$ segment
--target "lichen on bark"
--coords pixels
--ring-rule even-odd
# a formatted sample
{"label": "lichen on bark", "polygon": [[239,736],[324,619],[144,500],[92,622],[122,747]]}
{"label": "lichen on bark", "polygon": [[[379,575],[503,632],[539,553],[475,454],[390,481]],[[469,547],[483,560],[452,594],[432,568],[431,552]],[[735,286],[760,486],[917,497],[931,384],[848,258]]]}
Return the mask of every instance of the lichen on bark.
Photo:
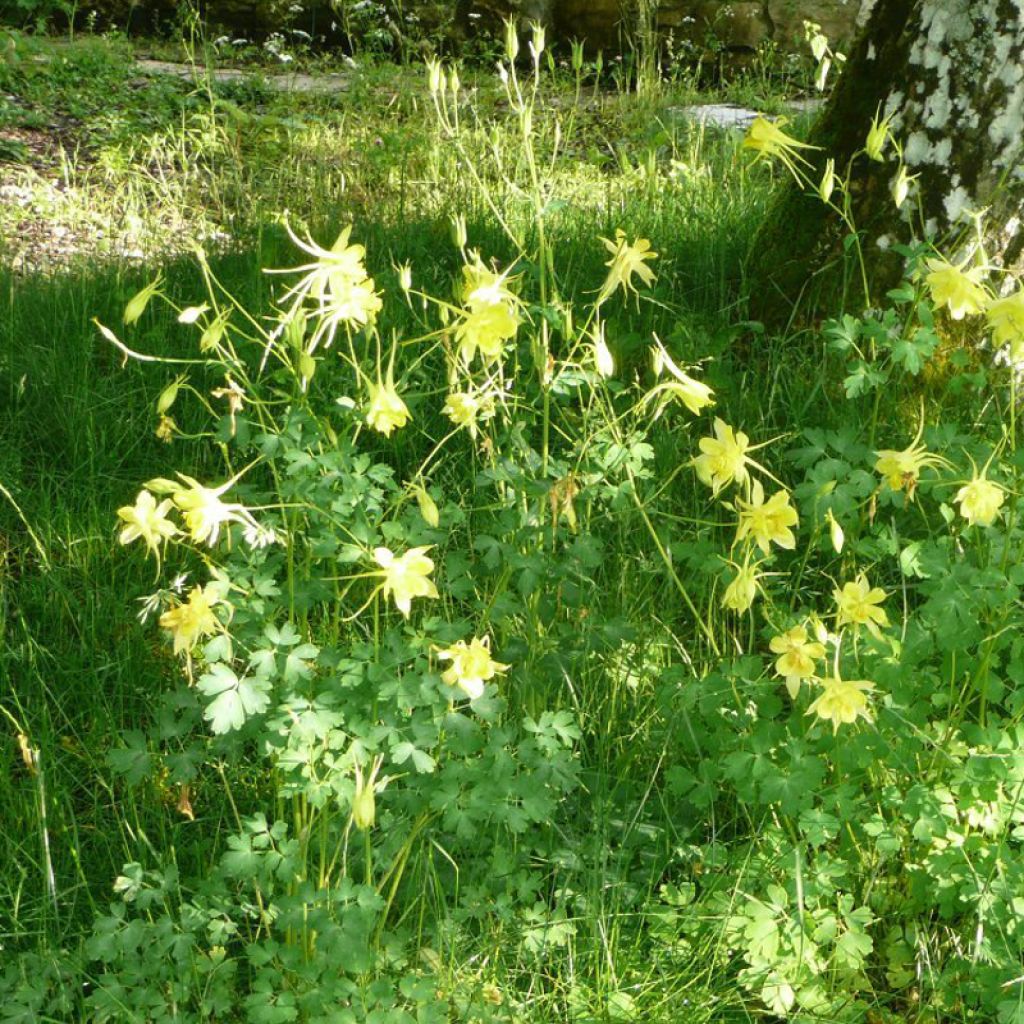
{"label": "lichen on bark", "polygon": [[[810,140],[820,146],[819,164],[831,155],[842,169],[862,145],[875,110],[892,117],[892,132],[901,145],[909,173],[919,175],[916,194],[897,212],[889,191],[900,164],[894,147],[889,146],[884,164],[860,157],[853,163],[850,183],[856,223],[863,233],[865,251],[881,287],[899,270],[896,261],[880,252],[877,241],[908,238],[912,221],[939,243],[947,244],[969,222],[971,214],[984,208],[988,257],[1008,269],[1020,268],[1023,237],[1019,228],[1024,189],[1024,4],[1015,0],[878,0],[830,101],[814,129]],[[809,279],[832,291],[837,282],[840,225],[820,201],[793,187],[781,194],[760,235],[747,267],[752,281],[763,297],[770,293],[794,301]]]}

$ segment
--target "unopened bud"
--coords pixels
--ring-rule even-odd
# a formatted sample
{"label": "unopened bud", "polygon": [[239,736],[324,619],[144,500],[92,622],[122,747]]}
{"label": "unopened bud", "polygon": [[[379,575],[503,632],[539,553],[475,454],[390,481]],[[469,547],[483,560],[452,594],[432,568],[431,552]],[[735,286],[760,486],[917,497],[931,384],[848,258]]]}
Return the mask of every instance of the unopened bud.
{"label": "unopened bud", "polygon": [[514,19],[510,18],[505,21],[505,34],[506,54],[509,60],[513,62],[517,59],[520,47],[517,27]]}
{"label": "unopened bud", "polygon": [[451,221],[451,229],[453,242],[460,250],[465,248],[468,239],[466,222],[464,214],[457,214],[452,216]]}
{"label": "unopened bud", "polygon": [[424,486],[420,485],[416,488],[415,494],[420,513],[425,522],[433,528],[437,528],[439,524],[439,511],[435,502]]}
{"label": "unopened bud", "polygon": [[162,391],[157,400],[156,407],[156,411],[158,415],[162,416],[168,413],[174,404],[179,390],[182,385],[188,378],[184,376],[179,376],[173,381]]}
{"label": "unopened bud", "polygon": [[317,362],[315,358],[307,352],[304,351],[300,353],[298,360],[298,366],[301,377],[307,381],[311,380],[315,373],[317,368]]}

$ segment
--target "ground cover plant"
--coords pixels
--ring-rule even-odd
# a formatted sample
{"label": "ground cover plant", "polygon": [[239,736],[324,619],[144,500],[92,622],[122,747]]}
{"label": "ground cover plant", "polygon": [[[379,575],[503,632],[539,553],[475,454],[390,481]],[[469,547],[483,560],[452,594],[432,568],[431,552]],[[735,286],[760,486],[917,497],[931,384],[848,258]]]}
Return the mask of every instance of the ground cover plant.
{"label": "ground cover plant", "polygon": [[[642,130],[623,113],[610,150],[592,141],[613,132],[588,105],[581,50],[553,95],[544,32],[508,36],[496,87],[482,97],[452,63],[430,62],[397,116],[417,133],[396,155],[379,115],[349,111],[345,185],[280,202],[289,171],[250,162],[234,181],[280,215],[247,221],[248,250],[220,253],[209,243],[155,266],[6,280],[0,372],[10,414],[1,453],[3,695],[2,1020],[196,1021],[1021,1020],[1020,549],[1016,359],[1024,339],[1024,292],[986,259],[981,216],[964,236],[902,247],[904,281],[878,295],[843,167],[810,176],[807,150],[784,122],[758,119],[745,136],[715,135],[664,115]],[[773,188],[792,175],[848,226],[846,303],[788,333],[746,319],[742,269]],[[895,206],[915,201],[895,137],[877,120],[856,159],[892,161]],[[258,127],[239,121],[236,152],[262,144]]]}

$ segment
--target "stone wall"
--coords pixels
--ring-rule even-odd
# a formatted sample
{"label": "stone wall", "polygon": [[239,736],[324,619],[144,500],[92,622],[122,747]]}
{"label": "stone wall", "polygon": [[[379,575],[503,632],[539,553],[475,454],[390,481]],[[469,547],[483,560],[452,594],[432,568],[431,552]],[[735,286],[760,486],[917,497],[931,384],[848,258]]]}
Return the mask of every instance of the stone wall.
{"label": "stone wall", "polygon": [[[871,0],[645,0],[656,5],[659,30],[703,47],[711,40],[728,50],[749,52],[770,39],[785,51],[803,47],[803,19],[819,22],[828,38],[838,44],[851,41],[863,12],[871,7]],[[445,29],[450,18],[463,37],[482,31],[500,32],[502,19],[511,15],[523,22],[538,20],[548,25],[559,39],[584,39],[590,49],[614,50],[631,37],[636,23],[636,7],[640,0],[449,0],[451,7],[436,0],[400,0],[404,13],[416,16],[416,30],[430,34]],[[199,0],[212,25],[259,35],[287,26],[325,31],[336,18],[331,12],[329,0]],[[98,12],[103,23],[144,31],[172,21],[178,0],[81,0],[78,9],[80,18],[91,10]],[[397,11],[396,0],[373,0],[379,10]],[[439,7],[449,12],[442,20],[437,16]]]}
{"label": "stone wall", "polygon": [[[703,45],[711,36],[726,48],[735,50],[754,49],[769,39],[785,50],[803,47],[803,23],[805,19],[818,23],[834,43],[849,43],[855,34],[863,12],[870,8],[871,0],[684,0],[659,0],[656,16],[659,30]],[[468,0],[464,5],[466,11],[481,15],[481,20],[492,20],[512,12],[522,18],[539,18],[553,27],[559,37],[584,39],[591,48],[613,49],[629,36],[636,21],[636,0]]]}

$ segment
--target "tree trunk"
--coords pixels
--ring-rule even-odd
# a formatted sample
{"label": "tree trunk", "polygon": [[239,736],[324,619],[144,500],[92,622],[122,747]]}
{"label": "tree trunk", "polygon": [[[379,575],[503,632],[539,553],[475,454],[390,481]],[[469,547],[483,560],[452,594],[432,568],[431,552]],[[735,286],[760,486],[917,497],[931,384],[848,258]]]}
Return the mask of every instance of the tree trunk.
{"label": "tree trunk", "polygon": [[[1021,269],[1024,238],[1019,226],[1024,200],[1024,9],[1017,0],[879,0],[849,58],[833,95],[814,128],[810,141],[823,148],[812,155],[819,176],[829,156],[840,174],[863,144],[876,110],[891,118],[892,136],[902,145],[908,172],[920,176],[908,200],[898,212],[889,189],[900,167],[895,147],[889,142],[881,163],[859,156],[852,165],[850,185],[855,223],[862,234],[865,258],[879,294],[899,272],[900,262],[883,254],[889,243],[908,240],[913,230],[944,244],[970,224],[970,212],[984,210],[988,257],[998,266]],[[808,286],[832,294],[839,280],[842,225],[818,198],[792,185],[783,192],[768,217],[746,267],[754,292],[753,308],[759,314],[797,300]]]}

